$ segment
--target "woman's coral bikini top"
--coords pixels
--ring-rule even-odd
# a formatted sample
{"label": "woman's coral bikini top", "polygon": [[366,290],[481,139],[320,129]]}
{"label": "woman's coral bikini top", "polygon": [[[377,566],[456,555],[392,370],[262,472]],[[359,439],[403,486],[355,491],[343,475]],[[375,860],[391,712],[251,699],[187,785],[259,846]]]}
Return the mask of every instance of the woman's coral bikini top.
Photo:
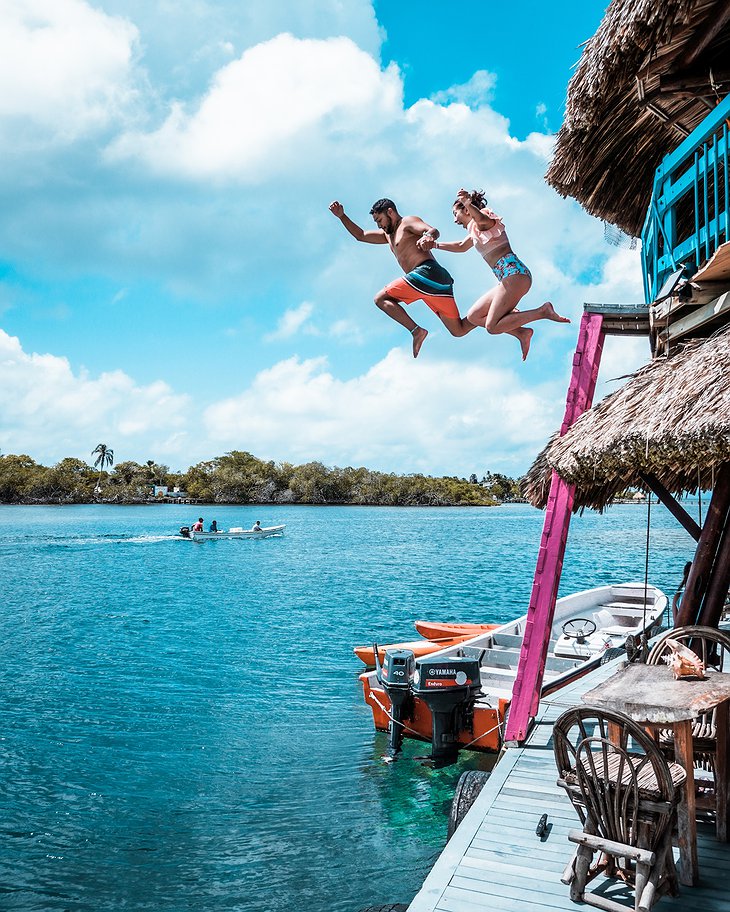
{"label": "woman's coral bikini top", "polygon": [[480,230],[473,219],[469,223],[467,227],[467,231],[473,242],[475,248],[481,255],[485,259],[487,259],[487,254],[497,248],[509,243],[505,231],[505,227],[502,218],[488,208],[480,210],[489,218],[494,220],[495,224],[490,228],[486,230]]}

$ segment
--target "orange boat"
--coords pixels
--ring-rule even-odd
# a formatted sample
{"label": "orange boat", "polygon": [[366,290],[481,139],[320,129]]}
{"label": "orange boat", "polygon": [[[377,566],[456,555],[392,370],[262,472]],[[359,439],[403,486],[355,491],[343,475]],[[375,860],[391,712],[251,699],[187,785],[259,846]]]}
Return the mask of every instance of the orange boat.
{"label": "orange boat", "polygon": [[[378,657],[381,663],[384,663],[386,650],[410,650],[417,657],[422,657],[451,646],[457,646],[474,635],[469,633],[461,635],[432,639],[424,639],[384,645],[378,645]],[[375,667],[375,661],[374,646],[359,646],[354,648],[355,655],[368,667]]]}
{"label": "orange boat", "polygon": [[[512,697],[527,620],[526,615],[482,633],[455,638],[427,641],[437,649],[409,659],[407,653],[389,653],[389,664],[381,670],[361,673],[365,701],[372,711],[375,729],[390,732],[390,753],[397,753],[401,736],[431,741],[433,759],[451,755],[464,746],[477,751],[495,752],[500,750],[506,712]],[[542,695],[552,693],[598,665],[605,654],[613,657],[624,646],[629,635],[637,638],[660,622],[668,599],[660,590],[641,581],[600,587],[557,599],[545,662]],[[400,649],[411,650],[411,644],[399,644]]]}
{"label": "orange boat", "polygon": [[462,636],[476,636],[494,629],[501,625],[493,624],[459,623],[441,622],[431,622],[419,620],[415,622],[416,630],[424,637],[430,640],[434,640],[440,638],[444,638]]}

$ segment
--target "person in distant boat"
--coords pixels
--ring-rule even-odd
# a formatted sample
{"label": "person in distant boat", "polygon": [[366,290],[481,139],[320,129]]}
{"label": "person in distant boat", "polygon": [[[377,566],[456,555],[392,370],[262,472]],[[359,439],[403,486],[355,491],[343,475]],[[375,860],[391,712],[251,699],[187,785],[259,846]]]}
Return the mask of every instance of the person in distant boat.
{"label": "person in distant boat", "polygon": [[200,517],[197,522],[194,523],[191,528],[191,531],[196,532],[202,532],[204,529],[203,517]]}
{"label": "person in distant boat", "polygon": [[253,533],[254,532],[259,532],[263,531],[261,526],[260,521],[257,520],[254,524],[252,528]]}
{"label": "person in distant boat", "polygon": [[377,230],[364,230],[346,215],[343,205],[335,199],[328,208],[355,239],[364,243],[388,245],[405,274],[380,290],[374,298],[376,306],[411,333],[413,356],[417,357],[428,332],[411,318],[403,306],[422,299],[436,314],[451,334],[457,337],[465,335],[475,327],[460,316],[453,294],[453,278],[433,257],[430,251],[439,236],[439,231],[414,215],[401,216],[392,200],[384,197],[373,204],[370,213],[377,226]]}
{"label": "person in distant boat", "polygon": [[530,289],[532,282],[530,270],[514,253],[506,234],[502,218],[489,209],[483,192],[460,189],[453,205],[454,221],[467,230],[467,238],[453,242],[439,242],[436,238],[424,236],[421,243],[425,247],[459,253],[475,248],[495,274],[498,284],[479,298],[468,312],[465,319],[473,326],[482,326],[491,334],[507,333],[516,337],[520,344],[523,362],[528,354],[534,330],[525,324],[543,319],[561,323],[570,323],[569,319],[556,313],[551,303],[547,302],[532,310],[518,311],[517,305]]}
{"label": "person in distant boat", "polygon": [[213,533],[217,533],[218,532],[217,521],[213,520],[210,524],[209,528],[209,532]]}

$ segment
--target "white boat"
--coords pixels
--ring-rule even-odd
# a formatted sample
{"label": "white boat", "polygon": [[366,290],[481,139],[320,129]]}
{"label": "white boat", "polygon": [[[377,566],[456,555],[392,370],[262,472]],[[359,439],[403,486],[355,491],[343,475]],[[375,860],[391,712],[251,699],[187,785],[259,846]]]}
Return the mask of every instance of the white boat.
{"label": "white boat", "polygon": [[194,531],[188,527],[182,527],[180,530],[180,535],[185,538],[196,541],[202,541],[228,539],[240,539],[253,538],[257,539],[280,535],[284,534],[285,524],[275,526],[269,527],[262,527],[258,529],[244,529],[241,527],[233,527],[228,530],[219,530],[215,532],[205,531]]}
{"label": "white boat", "polygon": [[[501,747],[504,718],[511,701],[527,619],[526,615],[421,659],[410,660],[398,653],[398,662],[411,669],[410,699],[404,701],[407,715],[403,716],[406,735],[432,740],[432,714],[426,687],[446,698],[445,690],[451,685],[462,691],[462,706],[452,715],[455,725],[448,737],[455,748],[468,745],[472,750],[497,751]],[[572,594],[557,600],[548,647],[542,691],[544,695],[566,685],[599,664],[609,651],[623,649],[629,636],[639,639],[642,633],[659,624],[668,602],[666,595],[655,587],[641,582],[631,582],[619,585],[605,586]],[[387,663],[385,676],[371,671],[360,675],[366,701],[372,709],[376,730],[389,730],[396,688],[388,688]],[[458,675],[462,664],[465,670],[460,682]]]}

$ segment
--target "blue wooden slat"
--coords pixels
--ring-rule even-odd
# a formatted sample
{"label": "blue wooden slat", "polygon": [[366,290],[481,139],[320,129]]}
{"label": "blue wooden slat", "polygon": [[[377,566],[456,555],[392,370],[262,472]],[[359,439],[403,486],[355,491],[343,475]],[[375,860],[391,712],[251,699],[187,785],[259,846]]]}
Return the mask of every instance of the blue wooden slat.
{"label": "blue wooden slat", "polygon": [[[664,281],[680,262],[692,262],[695,269],[712,256],[720,244],[728,240],[730,204],[728,165],[730,136],[727,125],[730,114],[730,95],[727,95],[679,146],[665,157],[656,172],[652,197],[642,231],[642,260],[645,296],[647,303],[651,302]],[[691,201],[693,229],[688,237],[677,237],[677,208]],[[724,191],[720,194],[720,180]]]}

